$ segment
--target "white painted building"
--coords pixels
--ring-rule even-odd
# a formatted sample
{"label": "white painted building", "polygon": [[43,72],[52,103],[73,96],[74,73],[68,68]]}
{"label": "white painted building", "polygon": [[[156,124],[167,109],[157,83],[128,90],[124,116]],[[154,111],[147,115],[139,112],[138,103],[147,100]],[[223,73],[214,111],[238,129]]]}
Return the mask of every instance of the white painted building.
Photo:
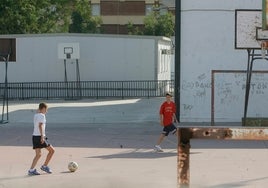
{"label": "white painted building", "polygon": [[[235,9],[262,9],[262,0],[204,0],[200,1],[194,0],[182,0],[181,53],[181,122],[210,122],[212,114],[212,71],[219,70],[247,70],[247,50],[235,50],[234,44],[235,42]],[[243,116],[245,92],[246,77],[245,73],[229,73],[219,72],[214,74],[214,95],[214,114],[216,122],[240,122]],[[253,74],[252,79],[252,85],[249,100],[248,113],[248,117],[268,117],[268,74]],[[259,60],[254,63],[253,70],[268,70],[268,62],[263,60]]]}
{"label": "white painted building", "polygon": [[[80,55],[79,64],[81,81],[112,81],[145,80],[170,80],[170,54],[163,53],[172,47],[169,38],[162,37],[111,35],[75,34],[43,34],[39,35],[2,35],[0,38],[16,38],[16,61],[8,63],[8,82],[39,82],[64,81],[64,60],[58,58],[58,45],[64,43],[79,43]],[[67,59],[67,69],[68,81],[76,80],[76,60]],[[0,82],[4,82],[5,65],[1,62],[0,67]]]}

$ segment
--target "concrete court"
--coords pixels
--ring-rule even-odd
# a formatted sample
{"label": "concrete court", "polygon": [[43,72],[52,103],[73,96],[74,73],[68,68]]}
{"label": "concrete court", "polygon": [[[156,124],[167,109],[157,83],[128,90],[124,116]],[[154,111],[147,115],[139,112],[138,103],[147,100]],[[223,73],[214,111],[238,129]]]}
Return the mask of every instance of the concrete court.
{"label": "concrete court", "polygon": [[[177,170],[176,138],[171,136],[163,142],[164,153],[154,153],[152,148],[159,135],[161,128],[158,122],[158,109],[164,98],[152,98],[148,99],[128,99],[122,100],[114,99],[67,101],[54,100],[48,101],[49,109],[47,116],[47,135],[56,149],[56,153],[50,164],[54,174],[42,174],[41,176],[29,177],[27,172],[35,152],[31,148],[32,119],[39,101],[11,101],[9,107],[10,123],[0,125],[0,188],[33,188],[38,187],[43,188],[66,187],[89,188],[132,188],[136,187],[145,188],[149,187],[160,188],[173,188],[177,186],[176,178]],[[268,183],[268,162],[267,141],[232,141],[210,140],[192,140],[190,168],[191,176],[191,187],[222,188],[236,187],[247,188],[264,188]],[[69,161],[76,161],[79,165],[78,171],[70,174],[66,168]],[[37,168],[39,168],[46,154],[45,149]]]}

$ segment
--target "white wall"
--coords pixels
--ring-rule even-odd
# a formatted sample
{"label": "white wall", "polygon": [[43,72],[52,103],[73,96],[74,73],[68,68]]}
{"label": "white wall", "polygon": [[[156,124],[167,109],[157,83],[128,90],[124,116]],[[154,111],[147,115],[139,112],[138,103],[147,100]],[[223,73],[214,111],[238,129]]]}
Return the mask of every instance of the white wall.
{"label": "white wall", "polygon": [[[201,122],[209,122],[211,117],[211,70],[246,70],[247,64],[247,52],[244,50],[234,50],[235,22],[235,9],[261,9],[262,4],[262,0],[204,0],[200,1],[196,0],[182,0],[182,10],[181,67],[181,121],[190,122],[194,121]],[[215,115],[216,121],[235,121],[239,122],[243,116],[244,100],[244,91],[245,75],[229,74],[217,74],[215,77]],[[268,111],[266,111],[268,91],[268,76],[263,75],[258,79],[253,75],[252,81],[260,81],[263,87],[259,87],[258,91],[252,90],[249,102],[248,116],[257,117],[255,116],[268,117]],[[254,70],[268,70],[268,63],[263,61],[259,61],[254,64]]]}
{"label": "white wall", "polygon": [[[17,53],[17,62],[10,62],[8,66],[8,78],[9,82],[57,81],[64,81],[64,67],[63,60],[58,60],[58,43],[79,43],[80,47],[80,57],[79,61],[81,80],[88,81],[145,80],[153,80],[157,79],[157,61],[158,43],[161,42],[161,45],[170,45],[169,40],[161,37],[150,37],[114,35],[84,35],[70,34],[54,35],[26,35],[8,36],[11,37],[16,37]],[[67,64],[68,80],[76,80],[75,67],[75,60],[67,60]],[[4,82],[4,64],[0,63],[0,82]]]}

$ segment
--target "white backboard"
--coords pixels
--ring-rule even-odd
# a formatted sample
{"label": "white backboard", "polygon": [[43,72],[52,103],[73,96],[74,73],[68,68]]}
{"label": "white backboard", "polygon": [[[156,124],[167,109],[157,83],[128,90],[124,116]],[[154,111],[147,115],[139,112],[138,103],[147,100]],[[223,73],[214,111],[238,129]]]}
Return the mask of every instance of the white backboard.
{"label": "white backboard", "polygon": [[80,52],[79,43],[59,43],[58,46],[58,58],[61,59],[80,59]]}
{"label": "white backboard", "polygon": [[235,11],[235,49],[260,49],[260,42],[255,39],[257,39],[256,34],[257,28],[261,28],[262,26],[262,10],[250,10],[240,9]]}
{"label": "white backboard", "polygon": [[263,28],[257,28],[256,31],[256,40],[268,40],[268,31],[266,30],[261,29]]}

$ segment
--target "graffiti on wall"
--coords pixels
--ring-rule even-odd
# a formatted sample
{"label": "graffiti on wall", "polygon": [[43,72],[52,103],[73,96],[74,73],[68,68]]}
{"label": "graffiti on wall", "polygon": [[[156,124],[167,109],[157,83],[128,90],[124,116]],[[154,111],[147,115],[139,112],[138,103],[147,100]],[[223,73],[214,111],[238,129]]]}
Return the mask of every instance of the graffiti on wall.
{"label": "graffiti on wall", "polygon": [[[215,95],[220,99],[220,103],[222,104],[226,104],[235,102],[240,99],[244,97],[245,93],[246,85],[246,74],[244,73],[235,73],[231,74],[221,73],[223,74],[218,74],[215,78]],[[257,73],[252,75],[252,78],[250,86],[250,94],[251,98],[256,98],[260,99],[260,97],[266,97],[265,93],[268,93],[268,74],[262,73]]]}
{"label": "graffiti on wall", "polygon": [[[206,76],[208,75],[204,73],[201,74],[196,76],[194,81],[184,80],[182,80],[182,90],[188,97],[186,97],[186,100],[183,100],[181,106],[183,114],[181,115],[186,115],[184,116],[190,115],[193,110],[195,110],[195,107],[198,107],[198,104],[196,104],[197,102],[206,103],[207,98],[210,97],[211,84],[210,77]],[[187,100],[191,98],[192,100]]]}
{"label": "graffiti on wall", "polygon": [[[241,116],[243,112],[245,96],[246,82],[246,71],[218,71],[214,76],[214,80],[212,83],[211,77],[204,73],[198,75],[192,80],[182,80],[182,85],[183,99],[181,102],[182,115],[185,117],[189,117],[193,114],[200,114],[200,108],[202,112],[210,113],[211,109],[211,100],[214,100],[215,108],[215,118],[229,118],[233,120],[240,120]],[[253,72],[252,77],[250,91],[250,95],[249,99],[250,107],[249,111],[254,109],[255,110],[253,115],[259,114],[263,115],[265,106],[268,106],[268,72],[266,73],[263,72],[259,73]],[[214,96],[212,96],[212,90],[214,90]],[[255,108],[256,106],[258,106],[256,111]]]}
{"label": "graffiti on wall", "polygon": [[[215,118],[220,117],[227,117],[231,119],[238,120],[242,117],[244,107],[245,97],[246,83],[247,75],[245,71],[232,71],[226,72],[222,71],[218,71],[214,76],[214,81],[212,85],[214,92],[214,97],[212,96],[214,110],[215,114]],[[252,75],[250,89],[248,115],[255,117],[256,116],[262,116],[266,117],[268,114],[266,108],[268,104],[268,71],[255,71]]]}

